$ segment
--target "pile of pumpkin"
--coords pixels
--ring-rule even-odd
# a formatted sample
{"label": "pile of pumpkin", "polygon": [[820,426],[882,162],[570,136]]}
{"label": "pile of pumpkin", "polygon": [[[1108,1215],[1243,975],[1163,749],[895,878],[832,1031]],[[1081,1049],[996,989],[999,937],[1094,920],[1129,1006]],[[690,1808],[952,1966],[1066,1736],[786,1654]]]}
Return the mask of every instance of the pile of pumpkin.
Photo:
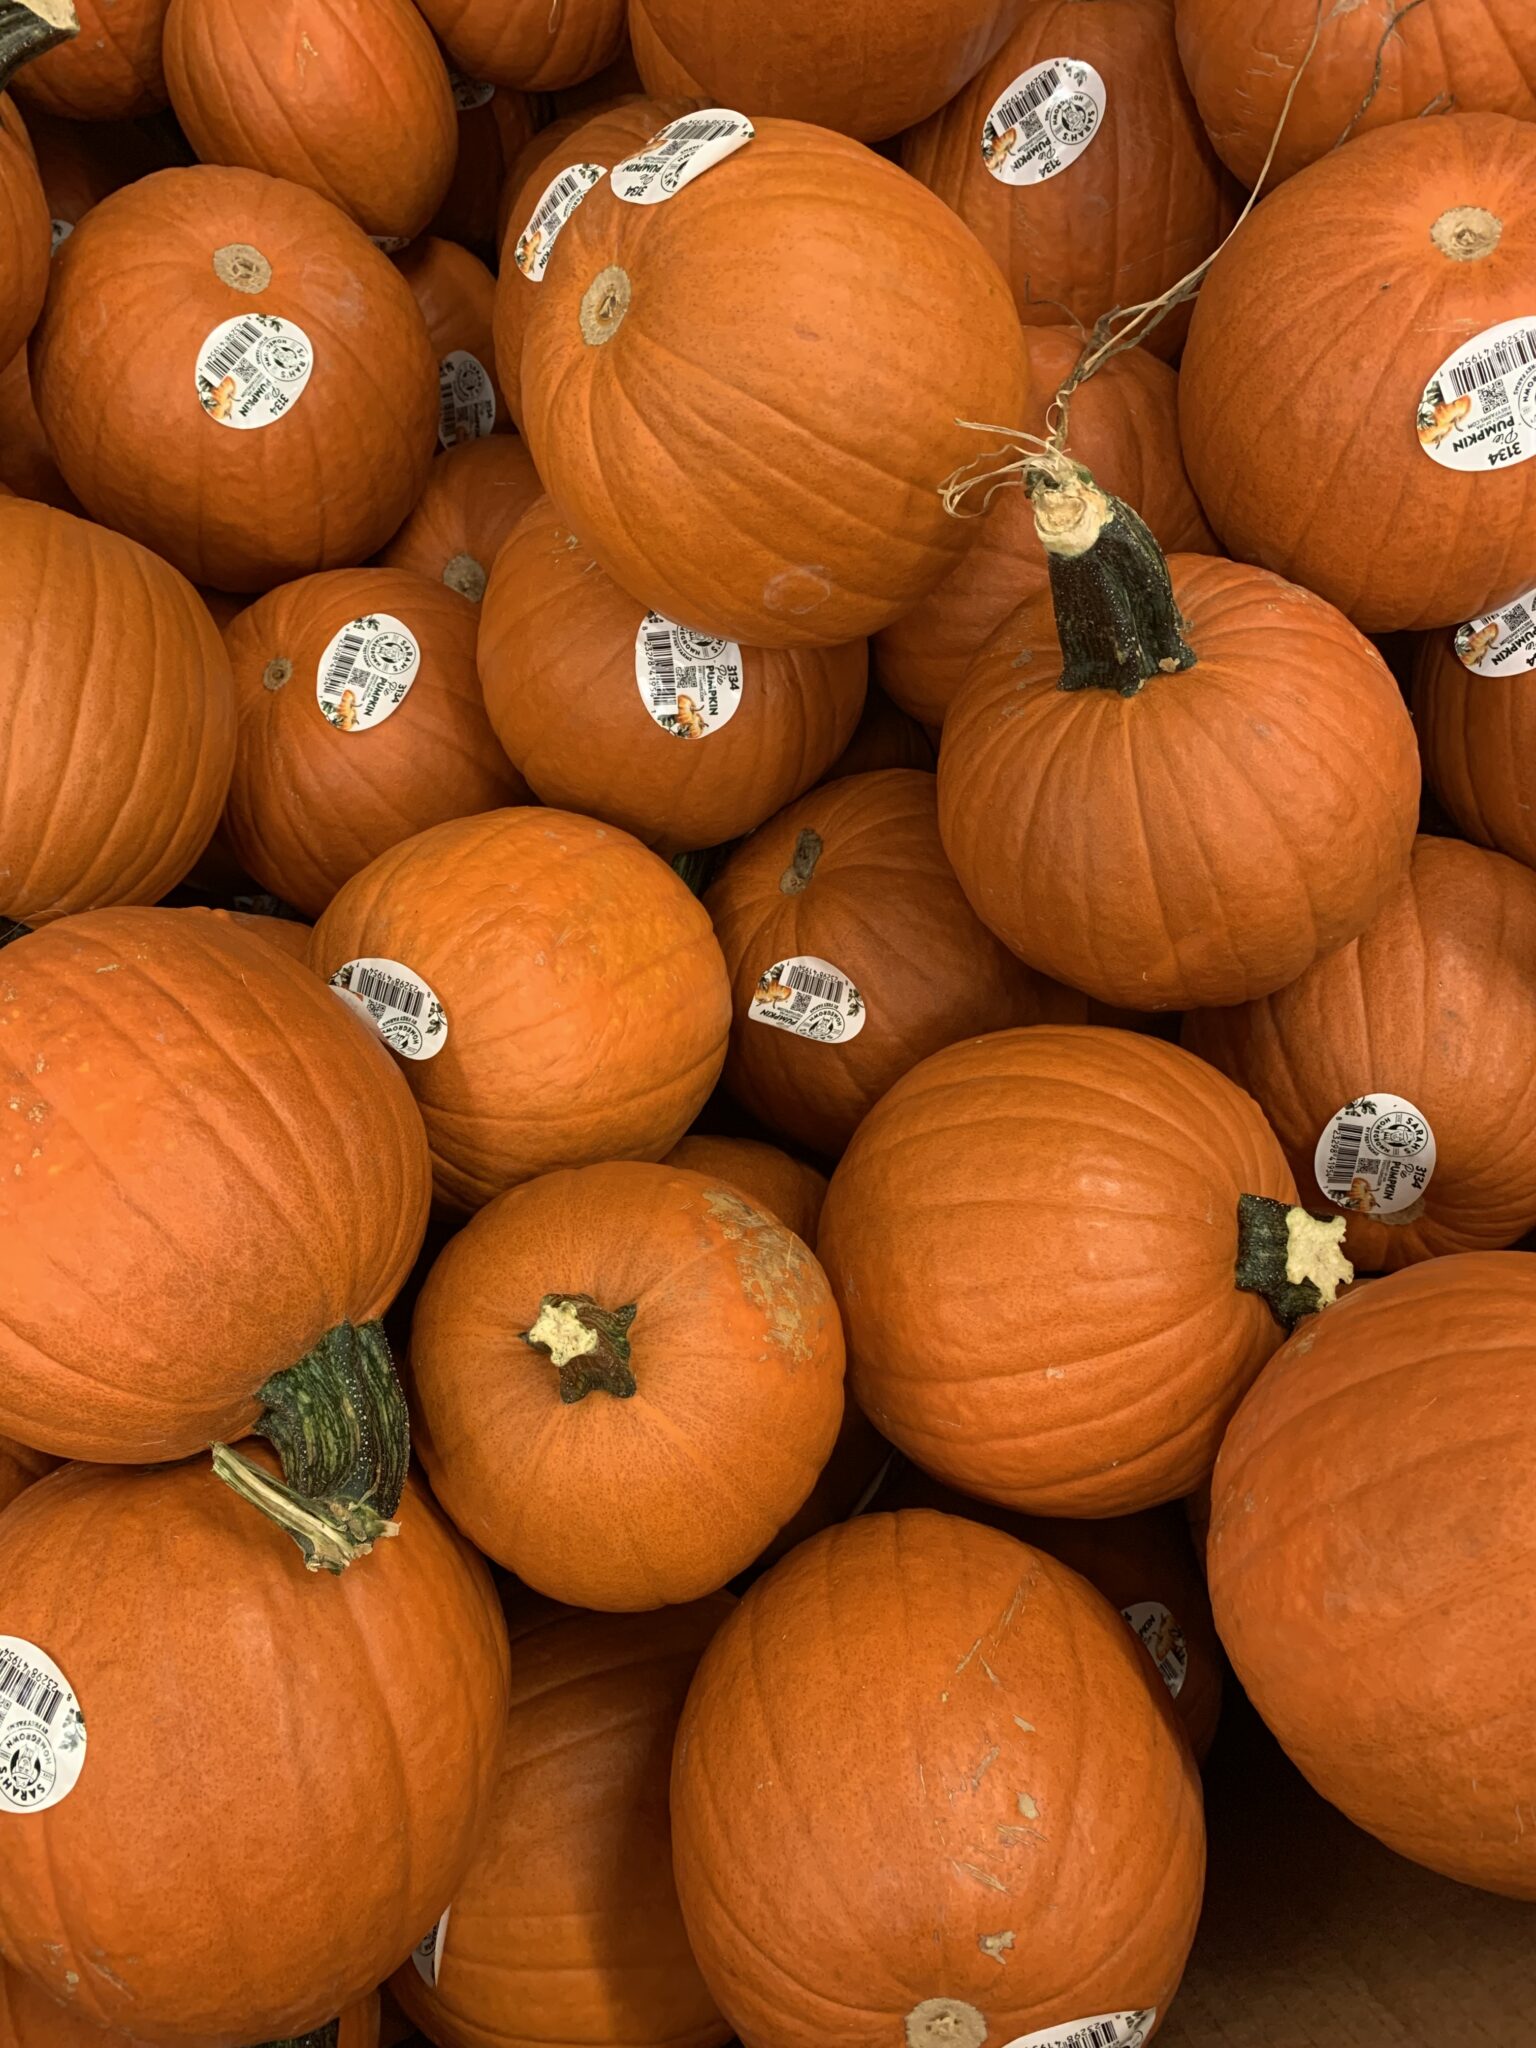
{"label": "pile of pumpkin", "polygon": [[1224,1655],[1316,1787],[1399,1852],[1476,1886],[1536,1898],[1536,1262],[1513,1246],[1536,1225],[1536,26],[1529,0],[1376,8],[1296,0],[775,0],[75,0],[0,2],[0,762],[0,2048],[429,2042],[695,2048],[1140,2048],[1169,2013],[1202,1900],[1201,1758],[1215,1733]]}

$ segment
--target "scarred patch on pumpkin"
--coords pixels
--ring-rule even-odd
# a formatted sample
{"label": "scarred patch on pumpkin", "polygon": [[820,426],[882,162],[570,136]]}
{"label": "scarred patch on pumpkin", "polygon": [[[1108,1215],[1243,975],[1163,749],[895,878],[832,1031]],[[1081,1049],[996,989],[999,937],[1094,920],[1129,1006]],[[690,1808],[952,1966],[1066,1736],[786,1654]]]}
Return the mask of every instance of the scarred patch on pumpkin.
{"label": "scarred patch on pumpkin", "polygon": [[707,1189],[703,1201],[725,1238],[735,1246],[735,1259],[745,1297],[765,1318],[769,1340],[784,1352],[791,1371],[808,1360],[811,1350],[800,1309],[800,1290],[815,1260],[798,1238],[781,1223],[751,1205],[736,1191],[723,1184]]}

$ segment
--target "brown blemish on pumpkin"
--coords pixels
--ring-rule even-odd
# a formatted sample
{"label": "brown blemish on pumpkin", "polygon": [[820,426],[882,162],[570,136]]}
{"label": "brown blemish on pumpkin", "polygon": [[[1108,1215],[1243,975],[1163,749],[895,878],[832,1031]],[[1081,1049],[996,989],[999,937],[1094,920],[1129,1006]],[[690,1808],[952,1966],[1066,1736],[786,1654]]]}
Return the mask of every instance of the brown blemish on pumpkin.
{"label": "brown blemish on pumpkin", "polygon": [[706,1190],[704,1203],[725,1238],[735,1246],[736,1265],[745,1297],[765,1317],[768,1339],[785,1353],[790,1371],[808,1359],[810,1348],[797,1299],[801,1283],[813,1261],[808,1251],[792,1233],[723,1184]]}
{"label": "brown blemish on pumpkin", "polygon": [[989,2030],[986,2017],[974,2006],[952,1998],[941,1997],[925,2000],[914,2006],[907,2016],[904,2025],[906,2048],[984,2048]]}
{"label": "brown blemish on pumpkin", "polygon": [[631,304],[633,289],[628,273],[617,265],[610,265],[600,272],[589,285],[581,300],[578,315],[580,328],[584,341],[591,346],[605,345],[621,327]]}
{"label": "brown blemish on pumpkin", "polygon": [[277,657],[267,663],[263,672],[262,681],[265,689],[274,692],[285,686],[293,675],[293,662],[285,657]]}
{"label": "brown blemish on pumpkin", "polygon": [[245,243],[233,243],[220,248],[213,253],[212,266],[222,282],[234,289],[250,295],[260,294],[269,286],[272,276],[271,265],[259,249]]}
{"label": "brown blemish on pumpkin", "polygon": [[995,1934],[981,1935],[978,1939],[978,1945],[982,1953],[1000,1965],[1005,1964],[1007,1952],[1015,1948],[1016,1936],[1014,1930],[1006,1930]]}
{"label": "brown blemish on pumpkin", "polygon": [[781,876],[779,886],[781,894],[797,894],[803,892],[810,883],[824,848],[824,842],[817,832],[807,827],[799,832],[791,862]]}

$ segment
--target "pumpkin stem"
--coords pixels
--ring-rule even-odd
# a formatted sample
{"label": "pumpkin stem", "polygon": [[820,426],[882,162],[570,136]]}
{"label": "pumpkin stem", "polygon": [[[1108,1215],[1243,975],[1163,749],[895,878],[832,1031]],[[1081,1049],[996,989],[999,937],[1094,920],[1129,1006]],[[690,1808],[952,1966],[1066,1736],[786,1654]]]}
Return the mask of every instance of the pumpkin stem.
{"label": "pumpkin stem", "polygon": [[525,1343],[546,1353],[557,1369],[561,1402],[573,1405],[595,1390],[603,1390],[616,1398],[627,1399],[636,1393],[636,1383],[630,1364],[631,1348],[627,1334],[637,1312],[634,1304],[613,1310],[605,1309],[589,1295],[544,1295],[534,1324],[523,1334]]}
{"label": "pumpkin stem", "polygon": [[23,65],[81,32],[73,0],[0,0],[0,91],[4,91]]}
{"label": "pumpkin stem", "polygon": [[1238,1200],[1239,1245],[1235,1284],[1238,1289],[1262,1294],[1280,1325],[1289,1333],[1306,1316],[1334,1303],[1339,1286],[1353,1279],[1353,1268],[1341,1249],[1348,1219],[1342,1216],[1316,1217],[1301,1208],[1270,1198],[1242,1193]]}
{"label": "pumpkin stem", "polygon": [[488,579],[486,569],[476,558],[466,552],[458,552],[449,559],[442,573],[442,582],[474,603],[482,602]]}
{"label": "pumpkin stem", "polygon": [[339,2020],[333,2020],[324,2026],[310,2031],[301,2036],[264,2044],[262,2048],[337,2048],[339,2033]]}
{"label": "pumpkin stem", "polygon": [[719,846],[687,851],[677,854],[670,860],[669,865],[695,896],[702,898],[728,860],[739,841],[731,841]]}
{"label": "pumpkin stem", "polygon": [[811,828],[802,828],[797,837],[791,863],[781,876],[779,886],[781,894],[797,894],[803,892],[811,880],[824,847],[822,837]]}
{"label": "pumpkin stem", "polygon": [[1073,463],[1031,469],[1026,477],[1037,533],[1047,554],[1057,630],[1063,657],[1061,690],[1102,689],[1126,696],[1137,694],[1152,677],[1188,670],[1197,656],[1185,641],[1164,555],[1144,522],[1127,504],[1098,488],[1087,472]]}

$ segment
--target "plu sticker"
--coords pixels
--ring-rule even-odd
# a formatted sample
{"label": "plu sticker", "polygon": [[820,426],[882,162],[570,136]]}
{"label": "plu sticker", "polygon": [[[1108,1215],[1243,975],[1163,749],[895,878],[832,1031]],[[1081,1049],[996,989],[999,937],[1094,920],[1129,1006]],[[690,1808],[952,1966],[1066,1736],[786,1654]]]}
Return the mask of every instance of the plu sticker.
{"label": "plu sticker", "polygon": [[983,125],[980,141],[982,158],[993,178],[1015,187],[1040,183],[1053,178],[1073,164],[1101,130],[1108,94],[1102,75],[1090,64],[1066,56],[1040,62],[1018,76],[995,102]]}
{"label": "plu sticker", "polygon": [[1315,1148],[1314,1165],[1318,1186],[1335,1205],[1356,1213],[1387,1216],[1408,1208],[1422,1196],[1436,1165],[1436,1141],[1428,1121],[1412,1103],[1393,1094],[1377,1093],[1349,1102],[1326,1123]]}
{"label": "plu sticker", "polygon": [[448,1023],[443,1006],[430,986],[404,963],[381,957],[364,957],[347,962],[330,977],[330,986],[367,1016],[386,1043],[405,1059],[424,1060],[437,1056],[447,1042]]}
{"label": "plu sticker", "polygon": [[1420,400],[1416,423],[1420,446],[1440,466],[1468,473],[1515,466],[1536,455],[1536,317],[1535,313],[1485,329],[1456,350],[1431,377]]}
{"label": "plu sticker", "polygon": [[647,613],[636,634],[635,673],[640,696],[651,718],[665,731],[684,738],[703,738],[720,729],[733,717],[741,701],[744,678],[743,656],[738,643],[705,635],[679,625],[654,612]]}
{"label": "plu sticker", "polygon": [[1150,2008],[1093,2016],[1034,2031],[1004,2044],[1004,2048],[1141,2048],[1150,2038],[1157,2019],[1157,2008]]}
{"label": "plu sticker", "polygon": [[604,166],[581,163],[565,167],[545,188],[515,246],[514,260],[519,271],[532,283],[542,282],[556,239],[585,197],[606,173]]}
{"label": "plu sticker", "polygon": [[755,130],[750,119],[732,109],[712,108],[682,116],[665,125],[639,152],[615,166],[610,176],[616,198],[630,204],[653,205],[668,199],[754,138]]}
{"label": "plu sticker", "polygon": [[242,431],[261,428],[276,422],[299,400],[308,385],[314,364],[314,352],[308,337],[295,322],[264,313],[249,313],[219,323],[205,339],[196,362],[196,388],[202,408],[219,424]]}
{"label": "plu sticker", "polygon": [[1536,669],[1536,588],[1498,611],[1483,615],[1459,627],[1454,638],[1455,653],[1469,672],[1481,676],[1521,675]]}
{"label": "plu sticker", "polygon": [[410,237],[397,235],[382,235],[374,234],[369,236],[370,241],[384,254],[392,255],[409,246]]}
{"label": "plu sticker", "polygon": [[328,643],[317,665],[316,693],[320,711],[333,726],[346,733],[364,732],[390,716],[403,702],[420,670],[420,643],[400,619],[388,614],[358,616],[339,628]]}
{"label": "plu sticker", "polygon": [[74,223],[56,217],[51,219],[50,226],[51,236],[50,255],[54,254],[62,244],[74,231]]}
{"label": "plu sticker", "polygon": [[449,76],[455,108],[461,113],[475,110],[488,104],[495,95],[496,89],[495,84],[467,78],[449,66]]}
{"label": "plu sticker", "polygon": [[816,956],[793,956],[769,968],[760,978],[749,1005],[748,1018],[813,1041],[831,1043],[851,1041],[863,1028],[866,1012],[859,992],[837,966]]}
{"label": "plu sticker", "polygon": [[494,428],[496,412],[495,392],[489,372],[477,357],[465,350],[454,350],[444,357],[439,364],[439,442],[444,449],[490,434]]}
{"label": "plu sticker", "polygon": [[1148,1601],[1135,1603],[1120,1610],[1124,1618],[1149,1652],[1172,1697],[1177,1698],[1184,1684],[1188,1670],[1188,1651],[1185,1635],[1168,1608],[1160,1603]]}
{"label": "plu sticker", "polygon": [[0,1634],[0,1821],[7,1814],[36,1814],[60,1803],[76,1787],[86,1756],[86,1725],[78,1700],[59,1666],[39,1648],[20,1638]]}
{"label": "plu sticker", "polygon": [[430,1988],[435,1988],[439,1979],[443,1952],[451,1909],[451,1904],[443,1913],[433,1929],[428,1932],[411,1952],[411,1960],[421,1980]]}

